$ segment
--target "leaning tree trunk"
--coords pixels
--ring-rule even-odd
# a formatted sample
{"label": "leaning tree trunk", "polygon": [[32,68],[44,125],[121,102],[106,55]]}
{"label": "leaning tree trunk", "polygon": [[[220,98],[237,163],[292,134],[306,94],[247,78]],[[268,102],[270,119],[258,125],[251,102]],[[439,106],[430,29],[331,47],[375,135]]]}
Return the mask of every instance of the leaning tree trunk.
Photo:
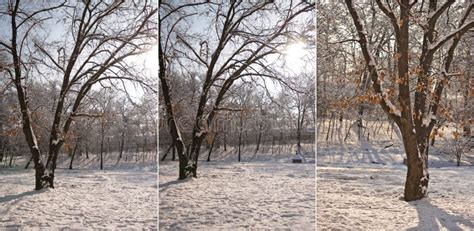
{"label": "leaning tree trunk", "polygon": [[16,17],[18,8],[17,4],[11,13],[11,29],[12,27],[11,51],[14,67],[14,82],[20,107],[20,110],[22,118],[22,126],[24,135],[32,156],[34,164],[35,172],[35,191],[44,188],[44,183],[48,182],[48,178],[45,174],[45,167],[41,159],[41,155],[35,133],[34,133],[29,113],[28,98],[26,94],[26,88],[24,88],[22,83],[21,62],[17,48],[17,30]]}
{"label": "leaning tree trunk", "polygon": [[213,138],[212,142],[209,149],[207,160],[207,162],[210,162],[211,159],[210,158],[212,151],[213,148],[216,140],[217,138],[218,133],[216,133]]}
{"label": "leaning tree trunk", "polygon": [[172,143],[164,153],[162,159],[161,157],[161,161],[164,161],[167,156],[167,155],[172,148],[174,148],[173,144]]}
{"label": "leaning tree trunk", "polygon": [[[185,179],[187,176],[187,172],[186,167],[188,164],[188,157],[186,154],[186,149],[178,126],[175,119],[172,101],[172,95],[170,87],[166,77],[166,66],[165,62],[163,49],[160,41],[158,44],[159,50],[159,77],[161,84],[162,93],[165,104],[169,131],[171,135],[174,145],[176,149],[179,160],[179,179]],[[160,38],[161,31],[159,29],[159,36]]]}
{"label": "leaning tree trunk", "polygon": [[[21,83],[20,77],[19,77],[15,81],[22,116],[23,128],[23,132],[32,155],[35,171],[35,191],[43,188],[45,184],[49,181],[47,176],[45,176],[45,167],[42,161],[41,157],[41,153],[39,149],[38,144],[30,120],[29,111],[27,103],[28,102]],[[18,76],[21,76],[21,74],[15,74]]]}
{"label": "leaning tree trunk", "polygon": [[75,157],[76,152],[79,145],[79,144],[78,140],[76,140],[74,148],[72,153],[70,162],[69,167],[70,171],[71,169],[72,171],[73,161]]}
{"label": "leaning tree trunk", "polygon": [[[25,167],[25,169],[28,169],[30,164],[32,160],[32,158],[30,158]],[[2,162],[0,158],[0,164]]]}

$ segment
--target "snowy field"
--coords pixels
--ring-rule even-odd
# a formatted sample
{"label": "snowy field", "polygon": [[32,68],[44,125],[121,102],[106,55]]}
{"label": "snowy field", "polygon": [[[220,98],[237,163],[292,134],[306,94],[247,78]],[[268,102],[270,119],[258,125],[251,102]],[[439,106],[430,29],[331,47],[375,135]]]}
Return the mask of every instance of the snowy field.
{"label": "snowy field", "polygon": [[406,202],[402,200],[406,171],[406,167],[374,165],[356,165],[345,167],[318,167],[317,194],[317,216],[318,230],[430,230],[474,230],[474,200],[473,194],[474,185],[474,167],[458,167],[435,168],[430,169],[430,185],[428,198],[413,202]]}
{"label": "snowy field", "polygon": [[379,140],[368,142],[357,142],[351,141],[346,143],[318,141],[317,170],[317,220],[318,230],[474,230],[474,154],[471,150],[462,159],[461,167],[457,167],[454,158],[440,152],[447,149],[446,140],[439,140],[434,147],[430,147],[429,165],[430,179],[428,197],[418,201],[408,202],[403,201],[403,192],[407,169],[403,164],[404,153],[402,145],[398,140],[391,141],[382,136]]}
{"label": "snowy field", "polygon": [[[133,161],[123,162],[117,165],[110,160],[104,171],[98,170],[98,162],[88,163],[86,159],[77,161],[78,169],[70,170],[61,167],[56,171],[55,184],[55,189],[45,189],[38,191],[34,191],[34,172],[31,168],[27,170],[23,169],[24,161],[18,161],[18,166],[14,168],[0,167],[0,230],[9,229],[27,229],[31,228],[44,230],[69,228],[76,229],[138,229],[157,230],[157,185],[156,162],[151,161],[138,163]],[[69,163],[67,159],[59,166],[64,167]]]}
{"label": "snowy field", "polygon": [[292,164],[289,156],[267,156],[261,155],[251,158],[251,154],[243,156],[243,162],[239,163],[235,160],[230,159],[234,154],[208,162],[201,162],[198,171],[198,178],[177,181],[177,162],[166,161],[160,162],[159,171],[159,213],[160,229],[167,230],[174,230],[181,229],[192,230],[196,229],[207,230],[223,229],[228,230],[241,229],[273,229],[314,230],[315,224],[315,185],[314,152],[311,157],[307,156],[307,164]]}

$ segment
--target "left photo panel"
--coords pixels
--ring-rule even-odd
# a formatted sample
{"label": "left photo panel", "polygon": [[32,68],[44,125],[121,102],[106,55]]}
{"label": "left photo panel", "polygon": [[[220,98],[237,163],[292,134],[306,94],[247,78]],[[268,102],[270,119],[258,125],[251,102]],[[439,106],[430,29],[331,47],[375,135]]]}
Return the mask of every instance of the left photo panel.
{"label": "left photo panel", "polygon": [[158,63],[158,1],[32,1],[10,0],[0,2],[0,215],[0,230],[35,229],[158,229],[157,165]]}

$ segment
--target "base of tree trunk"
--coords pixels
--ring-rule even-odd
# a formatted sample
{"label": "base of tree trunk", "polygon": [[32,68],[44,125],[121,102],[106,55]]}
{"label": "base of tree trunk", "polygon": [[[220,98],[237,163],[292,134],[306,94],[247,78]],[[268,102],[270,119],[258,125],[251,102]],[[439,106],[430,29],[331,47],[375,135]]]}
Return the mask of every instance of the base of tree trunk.
{"label": "base of tree trunk", "polygon": [[35,175],[35,190],[40,190],[46,187],[53,188],[54,188],[54,174],[45,175],[44,172],[40,174],[39,175],[38,172]]}
{"label": "base of tree trunk", "polygon": [[[424,169],[421,167],[414,169],[409,169],[407,175],[404,192],[404,200],[407,201],[413,201],[421,199],[425,197],[426,197],[427,193],[429,178],[429,174],[427,173],[427,169],[422,170]],[[423,171],[426,171],[427,176],[424,176]],[[422,165],[421,162],[420,165]]]}
{"label": "base of tree trunk", "polygon": [[186,171],[187,164],[187,160],[185,160],[179,159],[179,178],[177,179],[181,180],[186,179],[187,175],[187,169]]}
{"label": "base of tree trunk", "polygon": [[419,200],[425,197],[426,197],[426,193],[423,193],[423,190],[420,189],[418,185],[407,185],[406,183],[405,187],[404,200],[408,202],[413,201]]}

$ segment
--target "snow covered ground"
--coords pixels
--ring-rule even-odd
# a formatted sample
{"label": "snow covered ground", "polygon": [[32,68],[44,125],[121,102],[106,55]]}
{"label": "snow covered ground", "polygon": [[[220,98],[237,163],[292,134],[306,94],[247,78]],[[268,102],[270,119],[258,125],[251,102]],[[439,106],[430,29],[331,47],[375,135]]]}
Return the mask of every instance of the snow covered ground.
{"label": "snow covered ground", "polygon": [[402,200],[406,171],[406,167],[376,165],[357,165],[345,167],[318,167],[317,194],[317,216],[318,230],[336,229],[343,230],[474,230],[474,199],[473,194],[474,184],[474,167],[458,167],[434,168],[430,169],[430,182],[428,198],[413,202],[406,202]]}
{"label": "snow covered ground", "polygon": [[[24,161],[17,161],[20,165],[14,168],[8,168],[0,167],[0,230],[9,229],[21,229],[30,228],[47,230],[64,228],[85,229],[157,229],[157,185],[156,162],[151,161],[139,163],[133,161],[123,162],[114,166],[110,160],[106,166],[106,170],[98,170],[97,163],[86,159],[77,161],[77,169],[71,170],[61,168],[56,171],[55,189],[45,189],[38,191],[34,191],[34,170],[23,170]],[[65,160],[60,166],[65,167],[69,161]]]}
{"label": "snow covered ground", "polygon": [[267,156],[259,154],[253,158],[249,158],[252,154],[243,155],[244,162],[238,163],[234,154],[224,155],[220,159],[217,153],[216,159],[210,162],[201,162],[198,171],[198,178],[177,181],[177,162],[166,161],[160,162],[159,171],[159,225],[162,230],[193,229],[224,229],[228,230],[241,229],[271,229],[314,230],[315,224],[315,179],[314,152],[311,156],[307,156],[307,164],[291,164],[291,155]]}
{"label": "snow covered ground", "polygon": [[357,142],[351,141],[346,143],[326,141],[318,141],[317,168],[317,222],[318,230],[474,230],[474,153],[470,151],[464,155],[461,167],[457,167],[453,157],[441,153],[447,148],[445,140],[439,140],[434,147],[430,147],[429,166],[430,180],[428,192],[428,197],[418,201],[408,202],[403,201],[403,192],[407,169],[402,163],[405,156],[402,144],[396,139],[390,140],[382,136],[378,140]]}

